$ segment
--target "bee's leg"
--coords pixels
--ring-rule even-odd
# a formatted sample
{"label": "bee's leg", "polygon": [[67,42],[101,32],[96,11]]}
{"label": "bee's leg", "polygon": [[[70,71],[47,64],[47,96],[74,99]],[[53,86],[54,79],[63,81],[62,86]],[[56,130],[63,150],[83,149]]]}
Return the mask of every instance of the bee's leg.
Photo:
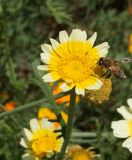
{"label": "bee's leg", "polygon": [[111,76],[111,70],[108,70],[104,73],[103,73],[101,77],[103,77],[110,78]]}
{"label": "bee's leg", "polygon": [[110,78],[112,75],[111,76],[111,71],[109,70],[106,76],[106,78]]}

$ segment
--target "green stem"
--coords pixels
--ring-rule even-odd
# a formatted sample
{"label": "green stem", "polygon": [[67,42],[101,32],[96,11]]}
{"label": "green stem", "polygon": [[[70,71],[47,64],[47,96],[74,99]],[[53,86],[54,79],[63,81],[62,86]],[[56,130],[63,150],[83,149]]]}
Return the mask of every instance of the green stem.
{"label": "green stem", "polygon": [[[37,105],[45,103],[47,101],[46,98],[42,98],[44,99],[39,99],[41,100],[34,101],[30,103],[22,105],[18,107],[11,111],[7,111],[0,113],[0,119],[6,116],[10,116],[11,115],[25,110],[28,109],[32,108]],[[64,94],[60,93],[62,94],[55,95],[55,97],[53,98],[57,99],[61,97],[63,97]],[[4,110],[4,108],[2,104],[0,102],[0,108],[3,107],[3,112]]]}
{"label": "green stem", "polygon": [[[15,109],[11,111],[7,111],[2,113],[0,113],[0,118],[4,118],[2,117],[7,116],[17,113],[18,112],[24,111],[23,110],[31,108],[39,104],[45,103],[46,102],[46,98],[42,99],[41,99],[28,104],[23,105],[19,107],[18,107]],[[39,106],[38,105],[38,107],[39,107]]]}
{"label": "green stem", "polygon": [[80,131],[72,131],[72,138],[81,138],[79,137],[84,138],[96,138],[97,136],[98,135],[94,132],[86,132],[82,131],[84,132]]}
{"label": "green stem", "polygon": [[70,100],[70,106],[68,112],[68,120],[66,129],[65,138],[62,148],[60,154],[59,158],[61,159],[59,160],[62,160],[64,156],[65,152],[70,140],[71,130],[72,130],[73,118],[74,113],[75,109],[75,102],[76,98],[75,89],[74,87],[71,91]]}

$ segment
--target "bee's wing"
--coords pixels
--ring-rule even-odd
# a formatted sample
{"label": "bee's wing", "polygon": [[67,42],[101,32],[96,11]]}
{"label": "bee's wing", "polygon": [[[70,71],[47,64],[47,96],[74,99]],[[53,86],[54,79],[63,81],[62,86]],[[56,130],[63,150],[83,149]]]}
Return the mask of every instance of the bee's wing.
{"label": "bee's wing", "polygon": [[132,62],[132,59],[130,58],[118,58],[114,60],[120,62],[124,63],[128,63]]}
{"label": "bee's wing", "polygon": [[111,70],[115,77],[120,78],[124,78],[122,79],[126,78],[126,74],[125,74],[123,69],[121,69],[121,67],[119,63],[114,63],[114,64],[111,68]]}
{"label": "bee's wing", "polygon": [[126,77],[126,75],[123,70],[120,70],[120,78],[121,78],[125,79]]}

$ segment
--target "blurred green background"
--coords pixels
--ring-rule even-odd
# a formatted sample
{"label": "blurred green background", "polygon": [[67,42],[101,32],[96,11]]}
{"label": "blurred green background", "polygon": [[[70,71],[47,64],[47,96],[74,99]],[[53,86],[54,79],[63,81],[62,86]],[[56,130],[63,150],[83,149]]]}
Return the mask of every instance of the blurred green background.
{"label": "blurred green background", "polygon": [[[79,28],[87,31],[88,36],[91,36],[93,32],[97,31],[98,35],[96,43],[97,45],[101,42],[107,41],[111,47],[108,56],[109,57],[117,58],[126,57],[132,58],[132,55],[130,54],[128,49],[129,45],[129,38],[132,31],[132,4],[131,0],[128,1],[124,0],[48,0],[7,0],[9,1],[0,0],[0,93],[6,92],[10,94],[9,100],[0,99],[0,105],[2,108],[6,101],[12,100],[16,102],[17,107],[44,98],[44,94],[39,87],[35,85],[32,81],[34,74],[32,67],[32,62],[38,60],[41,52],[40,45],[45,42],[49,44],[49,38],[52,37],[57,39],[60,30],[66,30],[70,33],[73,28]],[[114,138],[110,126],[112,121],[121,119],[121,116],[117,113],[116,108],[123,104],[126,104],[127,98],[132,97],[132,63],[123,65],[124,70],[127,76],[127,79],[117,79],[113,78],[113,89],[109,101],[100,105],[90,104],[82,100],[78,107],[76,112],[75,127],[76,128],[82,131],[89,131],[97,134],[97,142],[90,141],[86,144],[81,145],[88,146],[93,145],[97,153],[101,154],[101,160],[130,160],[132,156],[127,150],[122,148],[121,145],[122,140]],[[35,107],[9,116],[2,116],[0,122],[0,160],[18,160],[24,152],[23,149],[19,144],[22,128],[28,126],[28,122],[30,118],[36,116],[38,104]]]}

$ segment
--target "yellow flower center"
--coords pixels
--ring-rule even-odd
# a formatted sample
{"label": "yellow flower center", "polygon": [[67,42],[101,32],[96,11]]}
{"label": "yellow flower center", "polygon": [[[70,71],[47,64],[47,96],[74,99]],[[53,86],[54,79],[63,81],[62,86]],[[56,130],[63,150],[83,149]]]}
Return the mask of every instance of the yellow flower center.
{"label": "yellow flower center", "polygon": [[44,157],[46,153],[51,153],[55,151],[57,151],[58,148],[57,148],[60,143],[59,139],[57,139],[58,133],[54,133],[52,130],[42,129],[44,130],[39,130],[34,133],[31,141],[31,147],[34,155],[38,157]]}
{"label": "yellow flower center", "polygon": [[[92,49],[92,55],[90,52],[89,47],[90,47],[88,43],[86,42],[70,42],[66,44],[62,44],[57,50],[57,53],[61,52],[62,50],[65,51],[65,52],[61,58],[60,56],[60,60],[58,64],[58,72],[62,79],[65,80],[74,81],[72,82],[76,83],[80,82],[86,79],[90,76],[94,75],[94,68],[98,65],[96,65],[99,58],[99,55],[97,49]],[[67,46],[71,46],[70,51],[66,48]]]}
{"label": "yellow flower center", "polygon": [[128,123],[129,133],[132,138],[132,121],[131,119]]}

